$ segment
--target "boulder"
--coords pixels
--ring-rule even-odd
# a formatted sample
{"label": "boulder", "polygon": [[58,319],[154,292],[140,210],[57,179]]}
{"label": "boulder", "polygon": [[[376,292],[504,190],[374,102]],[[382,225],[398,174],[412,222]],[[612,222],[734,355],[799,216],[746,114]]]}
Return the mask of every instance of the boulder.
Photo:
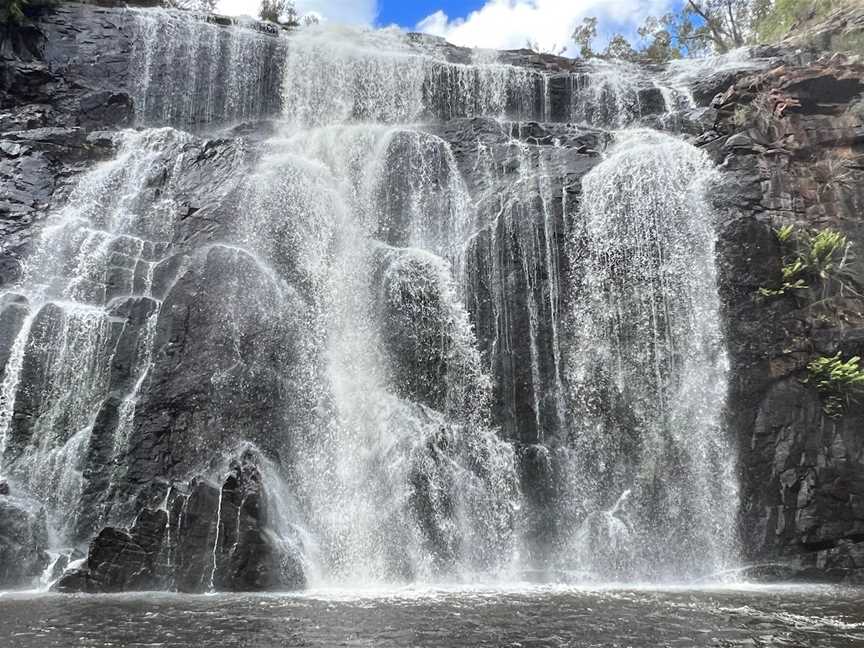
{"label": "boulder", "polygon": [[289,590],[304,587],[305,578],[299,556],[294,549],[279,542],[272,526],[270,505],[255,453],[247,451],[231,462],[221,487],[202,477],[195,477],[187,484],[173,484],[163,497],[165,508],[149,508],[144,497],[141,511],[130,528],[104,527],[91,542],[85,563],[64,573],[51,588],[62,592],[108,592],[174,589],[183,592]]}

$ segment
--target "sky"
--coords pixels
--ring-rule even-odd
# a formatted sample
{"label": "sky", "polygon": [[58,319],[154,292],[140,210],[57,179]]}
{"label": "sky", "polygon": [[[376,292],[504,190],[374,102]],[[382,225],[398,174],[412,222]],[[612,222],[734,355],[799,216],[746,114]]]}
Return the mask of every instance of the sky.
{"label": "sky", "polygon": [[[632,36],[646,16],[662,14],[680,5],[681,0],[296,0],[296,5],[301,14],[314,12],[328,21],[362,25],[383,26],[397,25],[407,30],[420,31],[444,37],[456,45],[501,49],[525,47],[529,41],[548,51],[566,48],[566,54],[575,54],[575,47],[570,39],[573,29],[587,16],[597,16],[601,31],[597,43],[599,47],[614,31]],[[220,0],[218,11],[232,15],[255,14],[260,0]]]}

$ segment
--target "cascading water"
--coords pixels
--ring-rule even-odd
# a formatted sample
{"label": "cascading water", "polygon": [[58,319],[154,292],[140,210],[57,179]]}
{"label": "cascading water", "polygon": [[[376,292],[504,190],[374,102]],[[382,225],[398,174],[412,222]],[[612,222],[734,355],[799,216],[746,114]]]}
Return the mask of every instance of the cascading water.
{"label": "cascading water", "polygon": [[[564,547],[577,553],[581,567],[624,578],[661,579],[665,576],[712,573],[728,567],[733,558],[736,493],[733,452],[723,428],[727,364],[721,332],[714,255],[713,215],[704,197],[714,169],[704,153],[677,139],[651,131],[621,132],[607,159],[583,178],[583,199],[572,241],[573,270],[572,343],[569,362],[573,427],[565,464],[573,506],[586,511],[591,529],[581,529]],[[624,527],[630,540],[622,545],[618,539]]]}
{"label": "cascading water", "polygon": [[[4,470],[38,496],[48,499],[50,510],[63,518],[59,526],[72,534],[80,511],[82,476],[91,435],[101,403],[112,389],[122,390],[126,383],[133,385],[123,400],[117,434],[124,435],[134,408],[135,393],[146,374],[158,302],[151,297],[152,270],[169,242],[174,215],[171,198],[147,200],[146,181],[153,174],[168,172],[180,161],[175,157],[186,136],[170,129],[121,136],[121,153],[89,174],[76,188],[65,207],[45,226],[38,247],[26,264],[19,292],[30,310],[13,345],[0,396]],[[128,376],[119,377],[114,358],[120,344],[130,345],[133,359]],[[109,459],[122,457],[122,439],[107,440]],[[138,311],[138,328],[133,318],[126,322],[130,310]]]}
{"label": "cascading water", "polygon": [[227,29],[203,19],[194,20],[182,12],[166,10],[131,10],[135,34],[131,73],[137,123],[186,127],[201,127],[216,122],[232,122],[265,117],[278,111],[286,50],[284,40],[267,31],[262,33],[254,29]]}
{"label": "cascading water", "polygon": [[[598,579],[679,578],[712,572],[734,559],[735,494],[731,452],[721,430],[726,375],[713,261],[713,222],[702,192],[712,169],[697,148],[647,129],[606,133],[670,108],[676,93],[633,66],[592,63],[577,72],[553,73],[450,50],[441,42],[394,33],[315,28],[287,36],[206,22],[178,12],[135,11],[132,68],[137,124],[201,129],[261,118],[279,118],[276,128],[257,139],[202,140],[170,127],[117,134],[117,156],[82,177],[67,207],[52,216],[20,282],[2,303],[16,324],[14,339],[4,340],[5,367],[0,398],[0,469],[17,487],[44,498],[62,545],[83,542],[108,523],[159,536],[153,583],[181,589],[516,579],[522,569],[590,573]],[[251,547],[260,553],[254,576],[243,572]]]}
{"label": "cascading water", "polygon": [[527,69],[501,64],[494,61],[478,65],[451,62],[430,44],[408,42],[403,34],[386,30],[367,32],[338,28],[334,30],[311,30],[293,37],[288,52],[284,92],[286,116],[308,126],[344,123],[354,121],[409,124],[417,120],[433,118],[444,119],[510,113],[522,119],[542,115],[544,96],[542,75]]}
{"label": "cascading water", "polygon": [[[443,142],[431,136],[398,127],[373,124],[307,128],[271,143],[273,150],[250,180],[251,228],[272,232],[272,215],[292,228],[293,248],[320,309],[312,330],[323,331],[310,355],[320,358],[318,385],[323,411],[319,425],[296,437],[295,480],[309,531],[315,536],[319,565],[315,570],[325,581],[363,583],[434,578],[491,567],[509,560],[516,491],[512,450],[487,427],[483,410],[487,380],[481,372],[468,319],[458,300],[445,256],[456,250],[467,205],[459,200],[458,171]],[[392,178],[392,159],[404,162],[401,178]]]}

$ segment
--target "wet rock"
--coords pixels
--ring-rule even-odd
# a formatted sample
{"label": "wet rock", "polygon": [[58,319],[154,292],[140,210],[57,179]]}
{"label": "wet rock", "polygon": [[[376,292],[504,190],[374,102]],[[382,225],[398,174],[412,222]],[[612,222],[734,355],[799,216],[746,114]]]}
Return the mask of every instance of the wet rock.
{"label": "wet rock", "polygon": [[72,128],[45,127],[44,123],[20,125],[30,130],[0,130],[0,178],[5,190],[0,195],[0,231],[4,244],[0,252],[0,286],[15,282],[20,275],[21,259],[29,252],[42,220],[50,209],[62,203],[79,173],[96,161],[102,159],[113,150],[113,142],[88,136],[83,130]]}
{"label": "wet rock", "polygon": [[247,456],[233,462],[221,492],[221,520],[214,586],[218,589],[237,591],[290,590],[299,589],[305,586],[306,581],[297,548],[278,544],[273,533],[268,528],[272,523],[267,507],[267,496],[259,470]]}
{"label": "wet rock", "polygon": [[[298,325],[305,305],[293,294],[279,295],[279,289],[260,262],[245,251],[220,245],[202,249],[166,295],[157,320],[154,342],[155,363],[139,399],[130,444],[128,487],[134,491],[158,477],[181,478],[197,467],[203,453],[211,454],[219,445],[230,446],[244,440],[253,442],[263,451],[276,457],[287,451],[290,440],[280,433],[285,420],[299,416],[296,409],[304,400],[303,395],[286,389],[285,368],[295,365],[292,329]],[[213,430],[220,430],[221,437],[213,438]]]}
{"label": "wet rock", "polygon": [[652,87],[648,88],[640,89],[637,94],[637,98],[640,114],[644,116],[647,115],[664,113],[667,109],[665,99],[662,92],[659,88]]}
{"label": "wet rock", "polygon": [[179,591],[194,592],[202,592],[208,589],[214,572],[213,555],[213,547],[217,540],[217,525],[220,501],[220,488],[196,477],[190,484],[190,493],[184,505],[178,532],[178,542],[175,553],[177,566],[175,576],[175,586]]}
{"label": "wet rock", "polygon": [[62,575],[53,587],[56,591],[112,592],[157,589],[175,589],[183,592],[288,590],[304,587],[305,581],[297,543],[289,546],[274,533],[270,498],[265,488],[256,453],[246,451],[230,462],[223,482],[218,486],[208,479],[197,477],[187,484],[164,484],[155,489],[151,497],[140,497],[139,512],[130,528],[105,527],[91,541],[85,564]]}
{"label": "wet rock", "polygon": [[753,141],[744,133],[737,133],[727,139],[724,145],[724,148],[729,149],[733,149],[748,150],[753,148]]}
{"label": "wet rock", "polygon": [[[826,417],[818,393],[805,383],[807,362],[818,355],[858,355],[863,347],[857,335],[864,307],[860,297],[821,293],[825,286],[769,299],[759,297],[759,287],[779,287],[782,249],[773,230],[783,225],[812,229],[830,228],[845,233],[856,246],[864,242],[861,154],[854,148],[861,119],[849,113],[860,89],[861,65],[841,58],[778,66],[766,72],[741,75],[716,101],[718,113],[714,137],[705,139],[705,148],[724,167],[723,181],[713,193],[721,218],[718,248],[721,294],[725,303],[732,377],[730,424],[737,436],[742,470],[742,538],[747,555],[755,561],[781,561],[787,578],[842,580],[855,577],[855,552],[849,553],[863,532],[861,439],[862,411],[853,404],[840,419]],[[849,286],[858,286],[861,271],[853,267]],[[848,181],[839,184],[833,180],[841,167]]]}
{"label": "wet rock", "polygon": [[[437,132],[449,142],[471,193],[490,197],[480,208],[479,222],[492,224],[478,231],[469,241],[464,259],[467,282],[465,304],[474,329],[484,368],[493,377],[493,415],[505,438],[533,444],[541,437],[552,438],[560,431],[555,402],[559,396],[555,378],[552,311],[566,312],[569,282],[563,279],[569,271],[565,242],[569,233],[564,224],[577,212],[581,178],[599,162],[599,154],[611,140],[609,134],[599,129],[574,128],[567,124],[523,123],[504,129],[495,120],[479,119],[450,121]],[[528,177],[539,162],[548,170],[550,180],[547,186],[518,185],[526,170]],[[538,372],[532,370],[532,344],[537,351]],[[533,327],[531,312],[535,307],[537,316]],[[555,285],[559,293],[550,292],[548,286]],[[514,139],[525,146],[514,145]]]}
{"label": "wet rock", "polygon": [[40,576],[51,560],[46,550],[48,545],[48,533],[44,511],[35,508],[35,503],[23,501],[9,496],[7,483],[7,496],[0,498],[0,588],[24,587],[32,585]]}
{"label": "wet rock", "polygon": [[0,375],[4,372],[16,338],[30,310],[26,297],[12,293],[8,293],[0,297]]}
{"label": "wet rock", "polygon": [[475,342],[465,310],[455,298],[455,288],[448,264],[442,259],[430,253],[412,250],[384,248],[379,252],[378,291],[377,302],[385,333],[383,337],[394,367],[393,388],[405,397],[425,404],[438,410],[467,415],[475,404],[482,401],[484,394],[471,392],[473,386],[482,383],[479,361],[475,351]]}

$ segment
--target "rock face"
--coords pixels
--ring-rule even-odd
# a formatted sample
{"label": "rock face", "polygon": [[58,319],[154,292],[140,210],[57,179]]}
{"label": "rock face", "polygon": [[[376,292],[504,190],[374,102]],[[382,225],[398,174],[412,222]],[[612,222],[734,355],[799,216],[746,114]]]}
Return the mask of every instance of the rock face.
{"label": "rock face", "polygon": [[861,245],[864,168],[861,94],[864,89],[861,64],[837,55],[820,59],[807,66],[781,65],[767,72],[744,76],[711,102],[716,116],[714,128],[701,136],[704,145],[723,165],[726,190],[716,198],[724,217],[721,230],[722,290],[728,309],[727,322],[734,377],[731,387],[732,421],[739,442],[743,480],[742,543],[754,560],[788,559],[808,577],[846,578],[861,574],[862,508],[862,478],[864,468],[860,430],[862,413],[854,402],[840,419],[826,416],[818,392],[807,383],[806,364],[816,356],[860,355],[863,305],[860,295],[861,268],[853,265],[846,287],[820,285],[774,298],[760,298],[758,288],[779,286],[782,249],[772,228],[832,229],[844,233],[856,248]]}
{"label": "rock face", "polygon": [[[155,484],[134,522],[128,529],[112,527],[103,528],[91,542],[85,564],[62,575],[52,588],[58,591],[108,592],[175,589],[184,592],[203,592],[212,590],[253,591],[302,588],[305,582],[298,556],[282,553],[274,546],[268,530],[270,521],[262,477],[253,454],[246,452],[227,466],[228,473],[221,487],[197,476],[186,484]],[[151,508],[154,497],[163,497],[158,508]]]}
{"label": "rock face", "polygon": [[[56,591],[112,592],[147,589],[260,591],[304,587],[313,557],[350,576],[358,555],[391,578],[438,577],[461,567],[481,571],[505,564],[519,528],[530,565],[563,567],[579,528],[605,546],[598,561],[619,569],[618,532],[636,517],[626,507],[658,505],[663,496],[603,492],[594,511],[575,499],[573,449],[588,447],[573,426],[571,341],[576,297],[584,180],[629,125],[675,132],[706,152],[719,168],[709,195],[717,217],[716,261],[730,371],[726,421],[737,446],[741,505],[737,531],[747,561],[775,564],[784,576],[844,580],[864,575],[864,408],[852,401],[841,418],[828,417],[805,367],[817,355],[864,355],[864,275],[856,265],[842,286],[817,284],[769,298],[758,289],[780,287],[783,249],[775,228],[834,229],[864,244],[864,65],[818,49],[853,38],[856,16],[834,16],[809,49],[759,48],[752,58],[705,71],[602,68],[526,51],[500,52],[497,65],[476,65],[475,53],[427,36],[409,35],[407,56],[353,60],[355,49],[267,28],[170,12],[65,3],[3,39],[0,84],[0,359],[0,466],[14,497],[19,486],[45,503],[46,512],[24,506],[0,489],[0,588],[31,583],[48,567],[48,525],[68,541],[52,577]],[[614,452],[634,454],[643,431],[632,405],[598,397],[604,418],[623,432]],[[273,121],[283,111],[312,130],[276,137]],[[349,357],[333,362],[339,335],[362,339]],[[323,526],[321,546],[307,547],[307,523]],[[608,474],[625,470],[607,447]],[[74,564],[72,547],[88,545],[86,560]],[[333,79],[328,93],[319,93],[321,76]],[[352,445],[322,451],[335,439]],[[364,536],[357,527],[378,515]]]}
{"label": "rock face", "polygon": [[[39,17],[36,24],[3,34],[0,109],[0,173],[2,179],[0,277],[3,284],[25,281],[22,260],[30,257],[29,273],[51,278],[45,293],[31,299],[13,292],[2,295],[0,361],[19,386],[3,397],[11,406],[0,443],[3,471],[20,477],[23,488],[48,502],[50,524],[71,543],[91,542],[86,565],[67,574],[57,586],[63,590],[108,591],[173,588],[181,590],[298,588],[303,583],[295,549],[273,534],[274,492],[265,492],[262,455],[243,453],[239,463],[221,464],[239,442],[254,442],[271,457],[290,451],[285,438],[274,431],[289,409],[304,406],[282,368],[293,363],[287,320],[273,308],[273,292],[288,289],[292,296],[277,301],[296,315],[306,308],[297,290],[273,282],[259,261],[239,247],[213,243],[237,238],[238,187],[254,158],[243,149],[270,131],[265,121],[246,127],[244,140],[231,127],[224,138],[200,139],[172,129],[150,130],[143,137],[118,130],[136,124],[212,125],[273,114],[279,107],[281,39],[265,29],[242,30],[163,13],[66,4]],[[47,566],[46,516],[31,520],[15,508],[1,546],[21,567],[3,574],[3,586],[27,583]],[[91,220],[91,257],[97,264],[85,271],[74,234],[38,236],[47,215],[60,212]],[[203,113],[178,112],[156,101],[169,81],[198,96],[190,105],[207,110]],[[199,58],[186,80],[162,66],[177,56]],[[88,188],[78,186],[80,173],[107,159],[105,174]],[[270,66],[270,77],[251,69],[225,75],[236,58]],[[225,309],[248,316],[249,326],[225,319]],[[165,40],[154,29],[166,23],[178,41]],[[81,304],[83,311],[57,306],[58,297]],[[70,263],[78,266],[76,281],[63,280]],[[187,52],[172,50],[181,40]]]}
{"label": "rock face", "polygon": [[46,524],[45,511],[34,507],[34,503],[21,500],[10,495],[10,488],[6,482],[0,482],[0,587],[6,588],[35,585],[50,561],[48,553],[48,530]]}

